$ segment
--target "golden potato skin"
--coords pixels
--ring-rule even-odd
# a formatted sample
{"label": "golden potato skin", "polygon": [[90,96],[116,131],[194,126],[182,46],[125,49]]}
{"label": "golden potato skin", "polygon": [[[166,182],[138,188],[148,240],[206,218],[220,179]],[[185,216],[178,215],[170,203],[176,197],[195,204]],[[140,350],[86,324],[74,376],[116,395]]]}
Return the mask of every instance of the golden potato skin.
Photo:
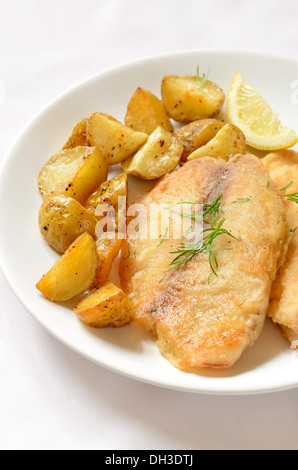
{"label": "golden potato skin", "polygon": [[89,233],[85,233],[78,238],[70,247],[66,252],[50,270],[47,274],[46,273],[35,287],[50,300],[54,302],[63,302],[71,299],[87,291],[92,285],[94,281],[99,263],[95,241]]}
{"label": "golden potato skin", "polygon": [[173,126],[165,110],[163,103],[153,94],[149,91],[142,88],[138,88],[133,95],[128,106],[125,121],[125,125],[131,128],[135,131],[145,133],[149,135],[158,127],[160,127],[169,132],[173,132]]}
{"label": "golden potato skin", "polygon": [[210,140],[214,138],[218,132],[225,124],[225,122],[214,119],[204,119],[192,122],[178,129],[175,135],[182,144],[183,146],[183,151],[181,159],[182,163],[187,161],[187,157],[197,149],[207,144]]}
{"label": "golden potato skin", "polygon": [[103,285],[107,280],[113,265],[114,260],[116,259],[122,247],[124,240],[116,237],[109,237],[109,233],[96,241],[97,252],[99,260],[99,265],[96,273],[96,277],[94,283],[94,287],[99,287]]}
{"label": "golden potato skin", "polygon": [[180,161],[183,149],[183,145],[179,141],[174,135],[166,131],[159,126],[149,137],[147,142],[134,156],[122,163],[122,171],[135,176],[141,179],[148,180],[152,180],[157,179],[172,171],[176,168]]}
{"label": "golden potato skin", "polygon": [[102,182],[106,181],[108,172],[106,161],[100,151],[95,147],[83,147],[85,146],[71,149],[63,150],[54,155],[46,164],[41,171],[38,177],[38,186],[41,194],[44,198],[55,195],[62,195],[76,199],[83,204],[87,198]]}
{"label": "golden potato skin", "polygon": [[134,314],[130,303],[127,297],[122,290],[109,281],[96,290],[82,301],[74,310],[80,320],[87,325],[95,328],[122,327],[134,320]]}
{"label": "golden potato skin", "polygon": [[128,186],[127,175],[124,173],[102,184],[87,200],[85,204],[85,207],[89,213],[96,216],[97,220],[101,220],[104,216],[99,216],[97,209],[102,204],[110,206],[114,211],[115,218],[114,223],[115,230],[119,232],[125,232],[125,216],[124,212],[126,212],[128,192]]}
{"label": "golden potato skin", "polygon": [[246,154],[246,140],[244,135],[242,131],[236,126],[232,124],[227,124],[220,130],[219,130],[215,137],[211,140],[204,146],[199,148],[188,156],[187,160],[189,161],[207,156],[215,158],[219,158],[228,159],[228,158],[238,154]]}
{"label": "golden potato skin", "polygon": [[205,118],[210,118],[216,116],[222,107],[225,100],[225,95],[222,89],[214,83],[207,80],[204,86],[200,87],[196,81],[195,77],[187,76],[174,76],[172,75],[163,77],[161,92],[162,92],[162,100],[167,113],[171,118],[179,122],[190,122]]}
{"label": "golden potato skin", "polygon": [[39,224],[40,232],[51,247],[60,254],[64,254],[71,244],[81,235],[86,232],[90,233],[93,236],[95,236],[96,225],[98,221],[95,216],[89,213],[79,202],[74,199],[61,196],[51,196],[45,200],[40,209],[39,214]]}
{"label": "golden potato skin", "polygon": [[85,207],[91,214],[95,214],[96,209],[99,204],[109,204],[114,207],[118,207],[118,201],[119,197],[127,197],[128,189],[128,185],[127,176],[124,172],[114,178],[105,182],[95,191],[89,197],[86,201]]}
{"label": "golden potato skin", "polygon": [[95,146],[101,151],[105,158],[108,165],[115,165],[130,157],[134,153],[147,141],[148,135],[140,132],[136,132],[107,115],[100,113],[94,113],[89,117],[88,132],[88,138],[91,146]]}
{"label": "golden potato skin", "polygon": [[73,130],[71,135],[66,143],[63,148],[63,150],[75,148],[79,146],[88,146],[87,131],[87,127],[88,119],[85,118],[83,119],[77,123]]}

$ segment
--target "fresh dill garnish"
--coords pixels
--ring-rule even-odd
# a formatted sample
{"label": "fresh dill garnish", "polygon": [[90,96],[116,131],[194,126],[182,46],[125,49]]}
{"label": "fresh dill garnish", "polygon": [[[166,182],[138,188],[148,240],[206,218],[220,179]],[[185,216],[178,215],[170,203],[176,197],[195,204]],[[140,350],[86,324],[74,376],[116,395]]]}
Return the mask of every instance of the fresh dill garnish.
{"label": "fresh dill garnish", "polygon": [[292,181],[285,186],[285,187],[280,190],[280,191],[284,191],[290,187],[293,183],[293,181]]}
{"label": "fresh dill garnish", "polygon": [[271,183],[269,182],[271,181],[268,181],[267,186],[267,191],[269,188]]}
{"label": "fresh dill garnish", "polygon": [[294,228],[296,229],[290,229],[291,234],[292,233],[295,233],[297,231],[298,227]]}
{"label": "fresh dill garnish", "polygon": [[[218,221],[221,212],[223,213],[221,200],[224,195],[219,195],[215,200],[209,203],[187,203],[190,204],[203,204],[203,214],[199,216],[187,214],[184,214],[196,220],[200,220],[211,227],[202,230],[202,239],[192,243],[182,243],[176,251],[170,253],[170,254],[177,255],[170,264],[170,268],[165,272],[168,272],[188,262],[195,256],[202,253],[208,254],[209,264],[213,274],[217,276],[215,269],[218,268],[218,263],[213,245],[214,240],[219,236],[226,235],[235,239],[235,237],[229,232],[222,227],[226,219],[222,218]],[[179,203],[167,209],[173,211],[183,216],[183,212],[175,211],[174,207],[180,204],[186,204],[184,203]]]}
{"label": "fresh dill garnish", "polygon": [[179,238],[182,239],[186,236],[186,234],[192,230],[192,225],[190,225],[185,231],[181,237]]}
{"label": "fresh dill garnish", "polygon": [[133,256],[135,258],[137,257],[136,252],[133,252],[133,254],[130,250],[130,246],[128,243],[128,256],[125,258],[122,257],[123,260],[125,261],[129,259],[129,258]]}
{"label": "fresh dill garnish", "polygon": [[285,199],[286,198],[290,201],[294,202],[298,204],[298,193],[296,192],[297,193],[287,194],[285,195]]}
{"label": "fresh dill garnish", "polygon": [[196,82],[200,88],[203,88],[205,85],[207,81],[211,71],[211,69],[210,67],[207,74],[203,73],[203,77],[201,79],[200,76],[200,68],[201,67],[197,66],[197,72],[195,76],[194,77],[196,81]]}
{"label": "fresh dill garnish", "polygon": [[160,242],[157,246],[157,248],[159,248],[165,240],[167,236],[169,231],[169,227],[167,227],[166,231]]}
{"label": "fresh dill garnish", "polygon": [[236,200],[231,203],[233,204],[242,203],[249,202],[252,200],[249,198],[237,198]]}
{"label": "fresh dill garnish", "polygon": [[204,235],[203,238],[204,239],[197,242],[187,244],[183,243],[175,252],[171,252],[170,254],[177,255],[174,259],[170,264],[170,268],[166,272],[170,271],[191,260],[195,256],[202,253],[207,253],[210,267],[214,275],[218,276],[214,268],[218,268],[218,263],[215,252],[213,247],[213,243],[216,238],[221,235],[226,235],[236,239],[231,233],[224,229],[222,227],[226,219],[222,218],[216,227],[211,227],[202,231]]}
{"label": "fresh dill garnish", "polygon": [[[223,214],[221,200],[224,195],[219,195],[215,200],[210,203],[204,202],[180,202],[164,209],[174,212],[182,217],[189,218],[193,220],[209,223],[212,227],[220,215],[219,214],[221,211]],[[194,214],[190,214],[180,211],[173,209],[180,205],[185,205],[183,204],[190,205],[203,205],[203,211],[202,215]],[[209,219],[206,218],[209,216]]]}
{"label": "fresh dill garnish", "polygon": [[[286,198],[290,201],[297,203],[298,203],[298,193],[296,192],[297,193],[285,194],[284,197]],[[286,191],[294,182],[295,181],[291,181],[283,188],[279,191]]]}

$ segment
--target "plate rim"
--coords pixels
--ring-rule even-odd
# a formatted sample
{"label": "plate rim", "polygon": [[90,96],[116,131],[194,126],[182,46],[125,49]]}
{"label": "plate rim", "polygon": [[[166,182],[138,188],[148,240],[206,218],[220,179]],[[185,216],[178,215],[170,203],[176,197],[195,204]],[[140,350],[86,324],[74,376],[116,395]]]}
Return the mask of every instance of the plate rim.
{"label": "plate rim", "polygon": [[[298,64],[298,59],[291,56],[262,51],[255,51],[248,49],[228,49],[207,48],[203,49],[193,49],[173,51],[150,55],[118,64],[86,77],[69,87],[49,101],[29,119],[27,123],[17,135],[13,142],[5,153],[0,165],[0,184],[1,186],[2,176],[10,162],[11,156],[21,140],[27,133],[31,127],[35,125],[41,116],[50,110],[63,99],[82,88],[106,75],[123,68],[127,68],[154,60],[158,60],[164,58],[170,58],[179,55],[208,54],[231,54],[229,55],[241,54],[245,56],[263,57],[278,60],[285,60]],[[4,248],[2,242],[2,234],[0,234],[0,267],[6,281],[17,298],[30,315],[53,337],[65,346],[86,359],[111,371],[134,380],[167,389],[192,393],[207,395],[224,395],[228,396],[251,395],[256,395],[272,393],[298,388],[298,383],[286,384],[267,389],[262,388],[249,390],[234,390],[198,389],[191,389],[183,386],[162,383],[146,378],[132,372],[128,373],[120,368],[113,367],[91,357],[79,350],[76,346],[60,337],[40,318],[35,315],[25,297],[17,289],[14,285],[14,281],[8,273],[9,270],[3,261],[2,253]],[[0,200],[0,216],[4,206]]]}

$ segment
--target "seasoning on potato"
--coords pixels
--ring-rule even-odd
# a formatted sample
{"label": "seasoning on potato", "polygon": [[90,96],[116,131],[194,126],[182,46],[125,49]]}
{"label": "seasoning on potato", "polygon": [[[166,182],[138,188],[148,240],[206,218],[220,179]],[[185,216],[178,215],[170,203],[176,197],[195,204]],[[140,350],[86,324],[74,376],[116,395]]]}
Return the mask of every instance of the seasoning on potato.
{"label": "seasoning on potato", "polygon": [[175,169],[179,163],[183,150],[183,146],[175,136],[159,127],[149,136],[149,138],[147,142],[134,156],[122,163],[122,169],[125,173],[133,175],[141,179],[148,180],[153,180],[162,177],[167,173]]}
{"label": "seasoning on potato", "polygon": [[66,143],[63,148],[63,150],[75,148],[79,146],[88,146],[87,131],[87,127],[88,119],[85,118],[83,119],[77,123],[73,130],[71,135]]}
{"label": "seasoning on potato", "polygon": [[214,83],[206,80],[203,87],[199,85],[195,77],[189,76],[177,76],[172,75],[165,76],[162,82],[162,98],[167,114],[173,119],[179,122],[189,122],[205,118],[210,118],[216,116],[223,106],[225,99],[225,95],[222,89]]}
{"label": "seasoning on potato", "polygon": [[108,205],[112,210],[114,218],[114,226],[116,231],[121,232],[125,232],[125,214],[127,205],[128,187],[127,175],[123,173],[116,177],[103,183],[87,200],[85,204],[85,207],[90,214],[96,216],[97,220],[101,220],[103,218],[106,211],[99,212],[100,206],[105,207]]}
{"label": "seasoning on potato", "polygon": [[160,127],[169,132],[173,132],[173,127],[162,102],[151,92],[142,88],[138,88],[133,95],[128,105],[125,121],[125,125],[138,132],[143,132],[149,135],[158,127]]}
{"label": "seasoning on potato", "polygon": [[70,149],[62,150],[53,156],[46,164],[41,171],[38,177],[38,184],[41,194],[44,198],[55,195],[62,195],[76,199],[83,204],[87,198],[102,182],[106,181],[108,173],[107,165],[105,159],[100,151],[95,147],[87,147],[83,146]]}
{"label": "seasoning on potato", "polygon": [[79,202],[72,198],[61,196],[50,196],[45,200],[40,209],[39,214],[39,222],[40,232],[51,247],[60,254],[63,254],[76,239],[86,231],[95,237],[96,225],[98,221],[96,217],[85,209]]}
{"label": "seasoning on potato", "polygon": [[238,127],[231,124],[226,124],[216,135],[213,139],[208,142],[208,144],[196,150],[191,154],[187,158],[188,161],[207,156],[215,158],[228,158],[234,155],[246,153],[246,141],[245,137],[243,133]]}
{"label": "seasoning on potato", "polygon": [[103,286],[96,290],[88,296],[75,308],[75,312],[81,321],[91,327],[97,328],[118,327],[124,326],[134,320],[134,316],[132,307],[127,297],[122,290],[112,283],[113,282],[107,281]]}
{"label": "seasoning on potato", "polygon": [[95,146],[101,151],[105,158],[108,165],[114,165],[119,163],[129,157],[141,147],[148,140],[148,135],[142,132],[135,132],[130,128],[122,124],[118,121],[111,117],[100,113],[94,113],[89,117],[88,132],[88,138],[91,146]]}
{"label": "seasoning on potato", "polygon": [[187,161],[187,157],[197,149],[207,144],[210,140],[214,138],[218,132],[225,124],[225,122],[214,119],[203,119],[192,122],[178,129],[175,135],[183,145],[183,151],[181,159],[182,163]]}
{"label": "seasoning on potato", "polygon": [[98,205],[103,203],[112,205],[114,207],[118,206],[119,197],[127,197],[128,188],[127,175],[123,173],[114,178],[105,182],[101,184],[99,188],[91,194],[87,200],[86,199],[85,207],[91,214],[95,214]]}

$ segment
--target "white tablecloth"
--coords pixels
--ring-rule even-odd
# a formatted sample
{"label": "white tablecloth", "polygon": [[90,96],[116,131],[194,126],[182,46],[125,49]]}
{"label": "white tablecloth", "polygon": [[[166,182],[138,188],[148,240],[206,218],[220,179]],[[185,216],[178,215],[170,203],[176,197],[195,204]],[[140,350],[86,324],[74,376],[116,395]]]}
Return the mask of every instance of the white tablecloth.
{"label": "white tablecloth", "polygon": [[[22,307],[0,273],[0,449],[169,449],[298,449],[298,390],[259,396],[225,397],[205,396],[165,390],[128,379],[92,364],[66,348],[47,333]],[[0,0],[0,117],[0,159],[31,116],[58,94],[87,76],[123,62],[162,52],[200,48],[238,48],[267,51],[297,57],[298,35],[298,4],[292,0],[207,0],[52,0],[48,2],[39,0]]]}

